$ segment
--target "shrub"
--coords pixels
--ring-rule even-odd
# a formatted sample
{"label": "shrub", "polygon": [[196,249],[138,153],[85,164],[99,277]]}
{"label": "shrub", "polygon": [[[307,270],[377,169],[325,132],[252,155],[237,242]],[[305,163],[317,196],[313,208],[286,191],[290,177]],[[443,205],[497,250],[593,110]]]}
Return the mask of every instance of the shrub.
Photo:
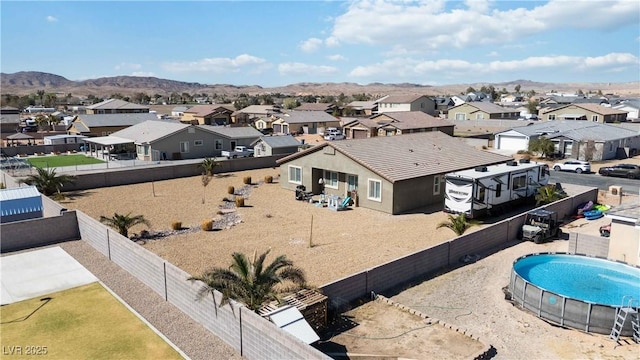
{"label": "shrub", "polygon": [[266,183],[272,183],[273,181],[273,176],[267,175],[269,176],[265,176],[264,181]]}
{"label": "shrub", "polygon": [[244,207],[244,197],[238,196],[240,197],[236,197],[235,201],[236,207]]}
{"label": "shrub", "polygon": [[201,222],[201,229],[204,231],[211,231],[213,228],[213,221],[208,219],[206,219]]}
{"label": "shrub", "polygon": [[174,230],[178,230],[182,229],[182,222],[177,221],[173,221],[171,224],[171,229]]}
{"label": "shrub", "polygon": [[235,193],[235,189],[234,186],[228,186],[227,191],[227,193],[233,195]]}
{"label": "shrub", "polygon": [[243,182],[244,184],[248,185],[252,183],[252,180],[250,176],[246,176],[248,177],[244,177]]}

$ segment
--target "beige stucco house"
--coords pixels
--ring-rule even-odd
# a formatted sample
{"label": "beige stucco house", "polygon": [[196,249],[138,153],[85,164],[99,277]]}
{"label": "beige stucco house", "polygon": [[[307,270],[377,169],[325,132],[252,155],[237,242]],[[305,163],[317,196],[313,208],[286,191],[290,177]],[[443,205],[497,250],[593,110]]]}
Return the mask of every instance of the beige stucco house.
{"label": "beige stucco house", "polygon": [[67,133],[73,135],[84,135],[89,137],[106,136],[110,134],[140,123],[150,120],[157,120],[156,114],[148,113],[120,113],[98,114],[82,114],[75,117],[66,129]]}
{"label": "beige stucco house", "polygon": [[113,114],[136,113],[149,113],[149,107],[144,105],[136,104],[128,102],[123,100],[117,99],[107,99],[107,100],[85,107],[86,114]]}
{"label": "beige stucco house", "polygon": [[322,133],[326,127],[341,127],[340,119],[328,114],[323,111],[287,111],[289,112],[276,115],[277,119],[271,123],[274,130],[274,134],[313,134]]}
{"label": "beige stucco house", "polygon": [[397,112],[385,113],[374,115],[369,118],[355,119],[347,123],[343,127],[343,132],[347,138],[357,139],[378,136],[389,136],[406,134],[420,132],[441,131],[453,137],[454,124],[449,121],[435,117],[420,111],[407,111],[405,112]]}
{"label": "beige stucco house", "polygon": [[571,104],[547,110],[543,109],[541,111],[541,120],[579,120],[603,123],[626,122],[627,120],[627,111],[614,109],[596,104]]}
{"label": "beige stucco house", "polygon": [[420,111],[432,115],[436,115],[436,103],[434,99],[424,95],[393,95],[391,96],[387,96],[376,101],[377,105],[377,113],[403,112],[404,111]]}
{"label": "beige stucco house", "polygon": [[478,150],[457,139],[438,131],[398,136],[378,137],[327,142],[288,156],[277,161],[280,167],[281,187],[294,191],[298,185],[302,185],[317,194],[320,190],[319,179],[323,179],[326,194],[342,196],[349,195],[356,199],[356,205],[391,214],[405,213],[426,206],[443,204],[444,195],[444,175],[449,172],[505,162],[512,159],[505,156]]}
{"label": "beige stucco house", "polygon": [[520,112],[518,110],[511,108],[507,108],[488,102],[467,102],[450,108],[447,115],[448,119],[455,120],[481,120],[496,119],[515,120],[520,116]]}
{"label": "beige stucco house", "polygon": [[228,125],[232,123],[231,115],[233,114],[234,110],[231,105],[227,104],[228,105],[195,105],[184,111],[180,121],[187,124],[212,125]]}

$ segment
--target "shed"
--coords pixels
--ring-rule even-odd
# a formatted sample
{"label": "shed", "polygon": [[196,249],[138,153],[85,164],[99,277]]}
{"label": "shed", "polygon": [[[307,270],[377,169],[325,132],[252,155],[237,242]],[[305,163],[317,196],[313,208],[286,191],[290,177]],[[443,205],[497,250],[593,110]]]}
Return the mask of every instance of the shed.
{"label": "shed", "polygon": [[10,222],[43,217],[43,208],[41,195],[35,186],[30,186],[28,187],[20,187],[0,190],[0,223]]}
{"label": "shed", "polygon": [[304,317],[304,318],[316,332],[324,330],[327,326],[328,297],[315,290],[303,289],[295,293],[282,298],[282,303],[280,304],[276,301],[270,303],[259,309],[258,313],[264,317],[268,317],[276,312],[283,305],[294,306]]}
{"label": "shed", "polygon": [[84,140],[88,136],[80,135],[68,135],[62,134],[60,135],[45,136],[43,139],[44,141],[44,145],[68,144],[74,144],[81,143],[83,138]]}
{"label": "shed", "polygon": [[254,149],[254,157],[279,155],[284,154],[289,154],[297,152],[299,147],[301,144],[296,138],[290,135],[284,135],[280,136],[262,136],[251,144]]}

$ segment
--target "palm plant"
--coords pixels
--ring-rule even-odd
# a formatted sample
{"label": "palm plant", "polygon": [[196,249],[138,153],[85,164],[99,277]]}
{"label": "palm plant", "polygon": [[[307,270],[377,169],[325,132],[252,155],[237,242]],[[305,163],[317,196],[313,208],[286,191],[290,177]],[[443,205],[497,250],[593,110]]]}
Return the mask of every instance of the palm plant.
{"label": "palm plant", "polygon": [[[220,306],[224,305],[231,299],[243,302],[250,309],[257,311],[266,301],[279,300],[278,294],[283,292],[292,291],[305,287],[306,282],[304,273],[300,268],[294,267],[292,261],[288,260],[285,255],[279,256],[266,267],[264,262],[269,250],[257,257],[255,252],[251,262],[245,255],[237,252],[232,254],[233,262],[229,268],[212,268],[199,276],[191,277],[187,280],[194,281],[202,281],[205,285],[198,291],[198,300],[215,291],[220,291],[223,296]],[[286,282],[289,286],[283,286]]]}
{"label": "palm plant", "polygon": [[218,162],[213,158],[206,158],[199,164],[199,168],[202,169],[203,173],[206,175],[213,176],[216,167],[220,167],[223,165],[222,164]]}
{"label": "palm plant", "polygon": [[558,188],[554,185],[546,185],[546,186],[539,187],[535,196],[536,205],[545,204],[551,203],[561,199],[567,197],[567,194],[562,191],[558,190]]}
{"label": "palm plant", "polygon": [[463,212],[455,216],[448,214],[448,220],[444,222],[439,223],[436,228],[440,228],[445,227],[450,229],[456,233],[459,236],[463,234],[472,226],[477,225],[476,222],[467,220],[466,216]]}
{"label": "palm plant", "polygon": [[122,235],[128,238],[128,230],[132,227],[139,224],[143,224],[150,227],[149,221],[145,219],[142,215],[131,216],[131,213],[124,215],[122,215],[114,212],[114,216],[110,218],[103,216],[100,217],[100,222],[111,227],[115,229]]}
{"label": "palm plant", "polygon": [[52,195],[56,193],[60,193],[62,187],[67,183],[72,183],[75,179],[75,177],[68,175],[57,175],[55,168],[49,170],[41,168],[36,168],[38,174],[34,175],[30,175],[24,179],[20,180],[20,183],[36,186],[39,192],[46,196]]}

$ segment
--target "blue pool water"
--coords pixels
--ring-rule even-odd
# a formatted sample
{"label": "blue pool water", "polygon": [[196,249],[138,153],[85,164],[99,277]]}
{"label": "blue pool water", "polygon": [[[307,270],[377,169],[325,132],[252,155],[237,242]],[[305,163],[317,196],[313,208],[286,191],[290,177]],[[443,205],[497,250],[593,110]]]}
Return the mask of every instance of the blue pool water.
{"label": "blue pool water", "polygon": [[640,269],[619,263],[602,259],[565,254],[540,254],[519,259],[513,266],[516,273],[529,282],[543,289],[566,297],[603,305],[620,306],[624,296],[633,297],[637,302],[640,298]]}

